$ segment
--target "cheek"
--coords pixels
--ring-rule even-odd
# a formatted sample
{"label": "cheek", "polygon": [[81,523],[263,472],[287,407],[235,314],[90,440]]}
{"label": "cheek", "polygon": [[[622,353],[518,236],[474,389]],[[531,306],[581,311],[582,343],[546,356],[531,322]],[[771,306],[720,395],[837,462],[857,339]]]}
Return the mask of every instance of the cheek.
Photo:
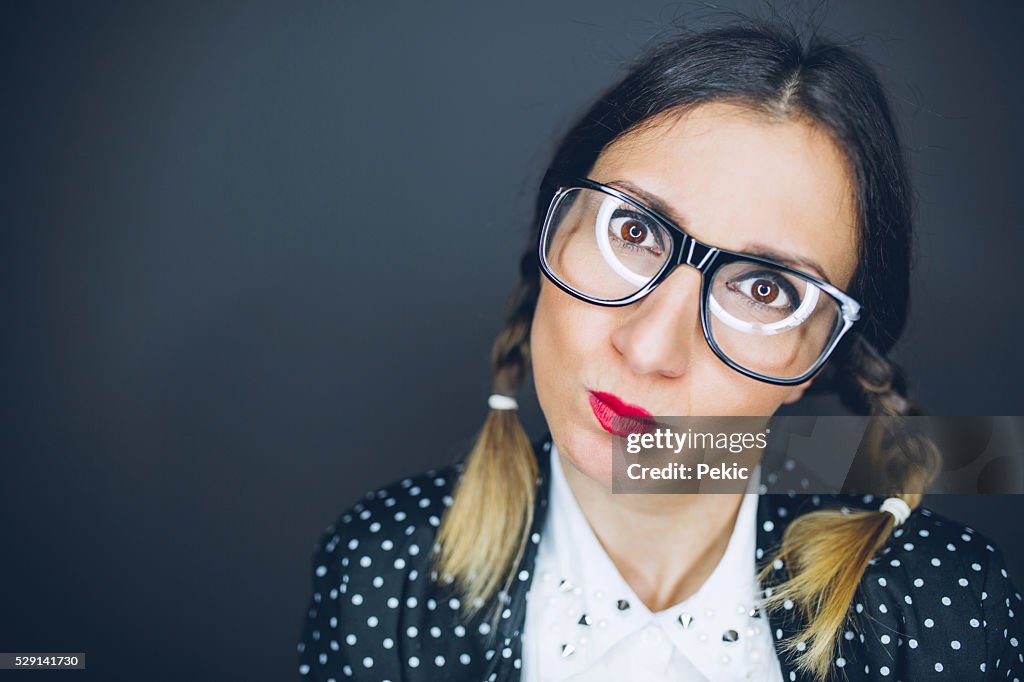
{"label": "cheek", "polygon": [[610,442],[591,414],[586,390],[600,375],[599,367],[604,367],[609,356],[609,320],[602,309],[577,300],[544,281],[534,314],[531,332],[531,362],[537,398],[548,426],[560,447],[565,449],[566,453],[593,452],[596,445],[603,454],[610,447]]}
{"label": "cheek", "polygon": [[[578,353],[573,344],[572,335],[568,333],[568,307],[561,292],[552,291],[551,286],[543,282],[533,318],[530,336],[531,342],[531,362],[533,369],[535,386],[542,409],[547,414],[550,407],[559,403],[556,396],[569,373],[567,366]],[[562,368],[561,373],[556,368]]]}
{"label": "cheek", "polygon": [[574,467],[593,480],[601,482],[608,488],[611,484],[611,437],[601,431],[591,414],[586,398],[585,383],[593,378],[593,364],[597,358],[607,356],[601,354],[601,346],[609,347],[609,331],[598,307],[574,300],[545,281],[535,310],[531,331],[531,363],[536,394],[548,428],[560,451]]}
{"label": "cheek", "polygon": [[[721,368],[715,372],[720,379],[719,387],[708,396],[712,401],[712,410],[704,409],[700,413],[712,416],[767,416],[774,414],[794,389],[788,387],[771,385],[739,374],[719,361]],[[711,395],[717,396],[711,399]]]}
{"label": "cheek", "polygon": [[[542,285],[531,327],[531,356],[538,393],[567,388],[588,360],[597,356],[603,343],[607,344],[610,331],[600,308],[577,300],[557,289],[545,281]],[[543,404],[544,396],[538,395]]]}

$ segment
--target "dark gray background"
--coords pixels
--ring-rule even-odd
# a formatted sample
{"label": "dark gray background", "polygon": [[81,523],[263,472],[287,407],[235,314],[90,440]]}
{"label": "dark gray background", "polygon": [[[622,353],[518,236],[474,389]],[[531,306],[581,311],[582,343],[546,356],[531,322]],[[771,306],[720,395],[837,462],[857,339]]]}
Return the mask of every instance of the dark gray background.
{"label": "dark gray background", "polygon": [[[487,355],[527,232],[532,195],[557,135],[647,41],[675,20],[716,15],[705,6],[652,0],[509,3],[321,2],[289,3],[4,3],[0,17],[0,68],[3,74],[2,278],[4,365],[0,651],[84,650],[94,679],[283,679],[295,674],[297,640],[308,597],[310,552],[320,530],[367,489],[461,455],[486,414]],[[824,25],[858,40],[893,91],[919,195],[919,253],[913,316],[900,351],[919,402],[933,414],[1024,414],[1019,356],[1022,226],[1019,26],[1024,25],[1024,6],[1013,2],[875,2],[828,7]],[[1019,586],[1024,575],[1024,546],[1015,534],[1021,498],[932,500],[933,505],[997,538]],[[534,405],[525,409],[534,436],[544,427]],[[764,2],[725,4],[766,14]]]}

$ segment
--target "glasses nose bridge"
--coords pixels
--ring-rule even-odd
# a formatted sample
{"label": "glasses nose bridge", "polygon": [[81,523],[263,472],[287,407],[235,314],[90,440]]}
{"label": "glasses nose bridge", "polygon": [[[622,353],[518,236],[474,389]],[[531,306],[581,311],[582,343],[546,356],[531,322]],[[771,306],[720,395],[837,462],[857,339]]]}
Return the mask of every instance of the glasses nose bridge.
{"label": "glasses nose bridge", "polygon": [[686,233],[682,233],[682,240],[676,261],[672,268],[673,272],[677,267],[683,264],[689,265],[702,274],[712,261],[719,249],[702,243]]}

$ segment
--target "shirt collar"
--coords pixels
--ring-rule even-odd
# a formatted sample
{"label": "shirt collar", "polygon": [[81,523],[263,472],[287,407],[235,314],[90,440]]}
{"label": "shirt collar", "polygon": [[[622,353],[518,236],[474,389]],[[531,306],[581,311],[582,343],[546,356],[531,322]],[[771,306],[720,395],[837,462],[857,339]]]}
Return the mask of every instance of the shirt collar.
{"label": "shirt collar", "polygon": [[[543,599],[551,607],[527,612],[531,628],[571,633],[563,644],[572,648],[570,667],[584,669],[624,640],[631,647],[650,648],[652,669],[666,667],[669,657],[685,652],[690,661],[709,679],[728,679],[741,665],[764,669],[764,663],[774,660],[770,627],[754,608],[758,597],[755,577],[755,548],[760,467],[755,468],[724,553],[713,572],[694,595],[660,612],[651,612],[621,575],[589,525],[566,479],[556,447],[552,444],[548,450],[550,485],[548,512],[535,581],[536,598]],[[564,663],[557,659],[559,642],[544,649],[548,664]],[[669,642],[674,646],[646,646]]]}
{"label": "shirt collar", "polygon": [[[526,613],[526,597],[531,587],[541,535],[547,521],[550,492],[551,466],[550,449],[552,445],[550,433],[546,433],[535,445],[534,450],[537,457],[538,474],[535,503],[528,542],[516,571],[517,577],[502,600],[510,611],[509,618],[502,618],[489,640],[499,642],[504,646],[513,646],[521,641]],[[758,497],[755,560],[760,571],[780,544],[786,525],[806,507],[802,503],[807,496],[762,495]],[[775,641],[794,636],[805,623],[797,608],[784,612],[774,611],[767,615]],[[502,656],[492,656],[487,676],[495,675],[492,679],[519,679],[519,670],[512,666],[510,658]],[[785,679],[800,682],[811,679],[794,667],[795,654],[779,653],[779,659]],[[770,571],[761,586],[769,590],[788,578],[786,566],[776,564],[775,569]],[[817,502],[810,508],[818,508]]]}

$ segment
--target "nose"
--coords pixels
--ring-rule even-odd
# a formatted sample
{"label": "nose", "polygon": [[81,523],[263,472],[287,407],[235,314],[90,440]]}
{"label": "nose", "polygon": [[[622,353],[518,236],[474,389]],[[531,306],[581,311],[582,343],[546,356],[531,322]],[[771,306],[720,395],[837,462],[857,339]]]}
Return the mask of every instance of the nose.
{"label": "nose", "polygon": [[685,374],[694,354],[703,342],[699,311],[700,301],[701,275],[695,268],[679,265],[656,289],[636,303],[619,309],[624,317],[611,335],[612,343],[631,369],[638,374],[656,373],[668,378],[678,378]]}

